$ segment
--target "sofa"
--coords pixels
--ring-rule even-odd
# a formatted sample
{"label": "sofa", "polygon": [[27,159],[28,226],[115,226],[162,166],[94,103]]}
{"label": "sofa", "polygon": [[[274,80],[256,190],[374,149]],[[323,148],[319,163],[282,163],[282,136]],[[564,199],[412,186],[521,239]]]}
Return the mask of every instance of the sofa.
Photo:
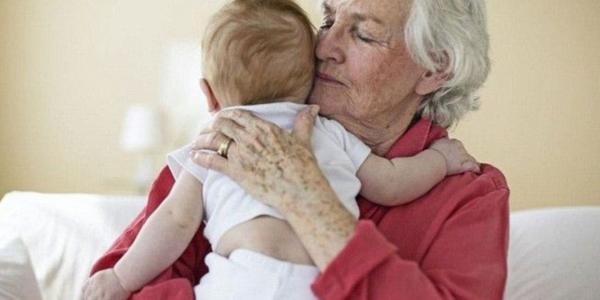
{"label": "sofa", "polygon": [[[0,202],[0,300],[80,299],[82,286],[94,262],[142,209],[146,201],[144,197],[128,196],[106,196],[86,194],[48,194],[29,192],[12,192],[5,195]],[[509,272],[504,299],[600,299],[600,207],[573,207],[549,208],[515,212],[511,214],[510,244],[508,264]]]}

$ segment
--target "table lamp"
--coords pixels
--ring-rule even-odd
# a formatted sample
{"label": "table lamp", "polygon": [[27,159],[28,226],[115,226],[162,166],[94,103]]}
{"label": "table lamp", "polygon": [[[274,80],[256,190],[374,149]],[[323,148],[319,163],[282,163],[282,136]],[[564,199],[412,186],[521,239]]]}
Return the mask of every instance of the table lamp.
{"label": "table lamp", "polygon": [[162,127],[160,115],[158,110],[146,105],[133,105],[128,110],[125,117],[120,142],[121,148],[126,152],[134,154],[138,156],[138,163],[137,170],[134,177],[134,182],[139,193],[145,193],[147,190],[154,176],[153,171],[154,173],[152,154],[155,154],[160,148],[162,140]]}

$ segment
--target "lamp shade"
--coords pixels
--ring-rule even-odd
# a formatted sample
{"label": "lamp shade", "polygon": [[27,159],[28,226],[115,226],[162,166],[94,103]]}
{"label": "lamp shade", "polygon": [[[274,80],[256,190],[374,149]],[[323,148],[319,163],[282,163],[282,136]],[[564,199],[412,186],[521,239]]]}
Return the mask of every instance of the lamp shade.
{"label": "lamp shade", "polygon": [[129,152],[148,152],[156,149],[160,146],[162,138],[162,132],[160,116],[157,110],[143,105],[134,105],[129,108],[126,115],[121,136],[120,145],[123,150]]}

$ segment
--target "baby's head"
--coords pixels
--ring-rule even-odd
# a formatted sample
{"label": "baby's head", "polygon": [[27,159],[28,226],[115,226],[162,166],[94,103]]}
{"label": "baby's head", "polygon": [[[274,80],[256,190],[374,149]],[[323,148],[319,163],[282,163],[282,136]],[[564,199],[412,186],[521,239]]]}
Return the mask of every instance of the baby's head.
{"label": "baby's head", "polygon": [[215,111],[215,107],[210,102],[216,99],[216,108],[237,105],[263,104],[282,100],[303,103],[308,95],[312,86],[314,67],[314,30],[303,10],[292,0],[233,0],[225,6],[213,16],[206,30],[202,43],[203,80],[202,89],[209,99],[209,106]]}

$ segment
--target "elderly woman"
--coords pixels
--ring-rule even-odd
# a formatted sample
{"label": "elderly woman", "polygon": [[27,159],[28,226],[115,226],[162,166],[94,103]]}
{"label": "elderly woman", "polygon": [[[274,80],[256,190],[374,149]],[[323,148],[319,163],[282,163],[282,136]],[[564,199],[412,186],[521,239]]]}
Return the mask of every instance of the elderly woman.
{"label": "elderly woman", "polygon": [[[244,111],[225,111],[196,141],[196,148],[216,150],[227,144],[231,144],[226,157],[198,152],[195,158],[196,163],[228,175],[257,199],[278,209],[298,236],[321,273],[312,286],[314,294],[321,299],[501,299],[506,278],[506,259],[508,235],[508,188],[502,173],[492,166],[482,164],[481,173],[468,173],[448,177],[420,199],[404,206],[383,207],[363,198],[358,199],[361,217],[358,221],[343,207],[320,170],[310,148],[311,129],[314,116],[307,111],[298,117],[295,129],[291,134]],[[488,46],[483,0],[325,0],[323,4],[324,17],[316,50],[318,70],[309,102],[319,105],[321,114],[338,121],[372,148],[374,153],[390,158],[413,155],[429,146],[433,141],[447,136],[445,129],[453,125],[467,112],[477,107],[474,94],[484,81],[489,71]],[[132,298],[143,299],[193,299],[192,285],[207,271],[202,259],[210,250],[200,228],[189,247],[177,262]],[[147,207],[94,268],[93,272],[111,267],[129,247],[145,221],[169,192],[174,180],[168,169],[164,169],[153,186]]]}

